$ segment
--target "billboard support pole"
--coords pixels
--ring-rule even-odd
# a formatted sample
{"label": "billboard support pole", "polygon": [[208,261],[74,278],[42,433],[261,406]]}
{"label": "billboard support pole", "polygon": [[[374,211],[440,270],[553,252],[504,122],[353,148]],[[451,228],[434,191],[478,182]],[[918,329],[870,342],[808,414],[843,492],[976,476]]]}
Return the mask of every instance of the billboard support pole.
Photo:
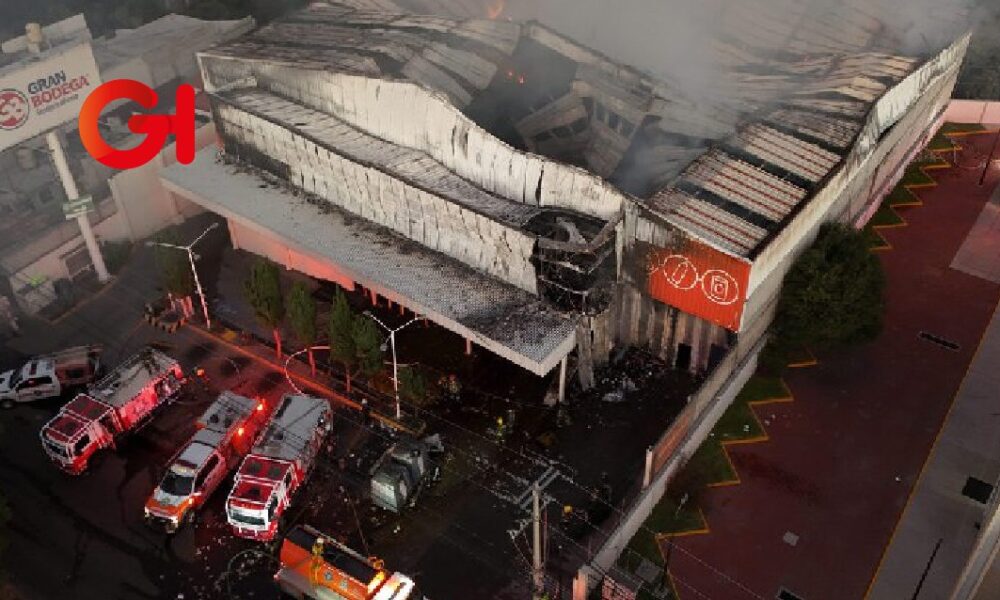
{"label": "billboard support pole", "polygon": [[[68,165],[62,145],[54,129],[46,134],[46,138],[53,160],[66,194],[67,200],[71,202],[79,198],[79,192]],[[88,214],[84,212],[76,217],[78,223],[92,262],[94,266],[99,282],[104,283],[110,278],[98,245],[90,224]]]}

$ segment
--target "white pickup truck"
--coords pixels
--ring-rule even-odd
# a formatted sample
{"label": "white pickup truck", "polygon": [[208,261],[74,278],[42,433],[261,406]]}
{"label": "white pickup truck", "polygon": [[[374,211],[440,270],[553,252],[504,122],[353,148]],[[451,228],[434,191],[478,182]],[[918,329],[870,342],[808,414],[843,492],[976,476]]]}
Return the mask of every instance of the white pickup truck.
{"label": "white pickup truck", "polygon": [[57,397],[76,388],[81,388],[92,382],[100,373],[100,348],[96,346],[79,346],[48,355],[33,358],[20,367],[0,373],[0,408],[11,408],[17,404]]}

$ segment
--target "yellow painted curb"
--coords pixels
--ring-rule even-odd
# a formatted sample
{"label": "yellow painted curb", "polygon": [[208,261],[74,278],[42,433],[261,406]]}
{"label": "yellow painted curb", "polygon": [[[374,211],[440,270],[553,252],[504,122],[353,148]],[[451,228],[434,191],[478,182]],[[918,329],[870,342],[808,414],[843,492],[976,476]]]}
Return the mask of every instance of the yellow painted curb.
{"label": "yellow painted curb", "polygon": [[[911,202],[903,202],[886,205],[902,222],[889,225],[870,226],[871,230],[883,241],[884,245],[870,247],[870,251],[875,252],[891,250],[893,246],[881,235],[880,230],[904,227],[908,225],[907,220],[895,209],[919,206],[924,204],[914,190],[935,188],[939,185],[935,179],[928,171],[944,169],[953,166],[942,158],[940,162],[924,165],[920,165],[915,168],[932,181],[928,183],[924,183],[905,185],[900,184],[905,191],[915,200]],[[963,147],[956,143],[954,147],[949,149],[927,149],[933,154],[949,154],[962,151]],[[942,133],[946,137],[950,138],[989,133],[989,131]],[[992,133],[997,133],[997,130],[992,130]]]}
{"label": "yellow painted curb", "polygon": [[679,537],[706,534],[710,532],[707,520],[701,508],[698,506],[698,514],[703,525],[699,528],[686,530],[678,532],[664,533],[657,533],[653,535],[658,544],[663,540]]}

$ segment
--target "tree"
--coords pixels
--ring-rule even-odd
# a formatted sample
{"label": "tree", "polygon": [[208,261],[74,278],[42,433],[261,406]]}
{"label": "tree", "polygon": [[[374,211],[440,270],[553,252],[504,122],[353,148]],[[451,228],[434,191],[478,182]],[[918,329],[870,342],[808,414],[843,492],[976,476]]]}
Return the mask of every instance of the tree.
{"label": "tree", "polygon": [[348,394],[351,390],[351,373],[357,362],[357,355],[354,343],[354,315],[346,296],[343,291],[338,289],[332,304],[329,322],[330,354],[331,359],[338,361],[344,366]]}
{"label": "tree", "polygon": [[415,404],[422,405],[426,402],[428,394],[427,381],[422,371],[415,367],[408,367],[399,371],[399,388],[401,396],[406,398]]}
{"label": "tree", "polygon": [[885,280],[880,261],[869,251],[862,233],[850,227],[839,224],[825,224],[813,245],[800,256],[785,277],[775,320],[775,331],[780,346],[808,346],[815,351],[872,340],[881,331],[884,304],[883,295]]}
{"label": "tree", "polygon": [[305,285],[298,281],[291,289],[286,302],[290,324],[299,342],[303,344],[306,348],[312,375],[316,374],[315,360],[313,350],[317,336],[316,313],[316,302]]}
{"label": "tree", "polygon": [[[194,293],[195,288],[193,275],[188,257],[184,250],[161,246],[154,246],[154,259],[160,272],[164,288],[178,298],[185,298]],[[159,237],[158,242],[176,245],[181,245],[175,234],[167,234]]]}
{"label": "tree", "polygon": [[381,371],[383,365],[382,348],[383,340],[376,325],[372,319],[365,315],[356,315],[354,319],[353,332],[352,331],[357,363],[362,374],[369,378]]}
{"label": "tree", "polygon": [[279,328],[285,316],[285,309],[281,290],[280,271],[274,263],[261,259],[256,262],[251,271],[250,277],[244,284],[244,289],[248,302],[253,308],[259,321],[265,326],[272,329],[276,347],[276,355],[280,359],[282,355],[281,337]]}

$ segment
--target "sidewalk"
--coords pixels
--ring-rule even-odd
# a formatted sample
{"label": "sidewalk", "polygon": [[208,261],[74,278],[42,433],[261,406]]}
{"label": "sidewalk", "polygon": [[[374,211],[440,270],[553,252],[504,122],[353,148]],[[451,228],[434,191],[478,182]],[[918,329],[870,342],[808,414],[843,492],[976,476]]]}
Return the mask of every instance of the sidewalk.
{"label": "sidewalk", "polygon": [[[970,554],[984,519],[986,497],[978,501],[962,493],[972,477],[993,487],[1000,476],[1000,411],[1000,372],[996,368],[1000,361],[1000,309],[994,315],[954,400],[948,416],[886,551],[868,594],[870,600],[894,600],[900,598],[941,599],[948,598]],[[982,244],[980,254],[991,254],[973,259],[967,256],[971,251],[966,242],[959,254],[977,266],[983,277],[992,280],[999,262],[991,244]],[[996,211],[993,203],[984,208],[984,216],[988,218]],[[1000,197],[999,187],[993,201]]]}

